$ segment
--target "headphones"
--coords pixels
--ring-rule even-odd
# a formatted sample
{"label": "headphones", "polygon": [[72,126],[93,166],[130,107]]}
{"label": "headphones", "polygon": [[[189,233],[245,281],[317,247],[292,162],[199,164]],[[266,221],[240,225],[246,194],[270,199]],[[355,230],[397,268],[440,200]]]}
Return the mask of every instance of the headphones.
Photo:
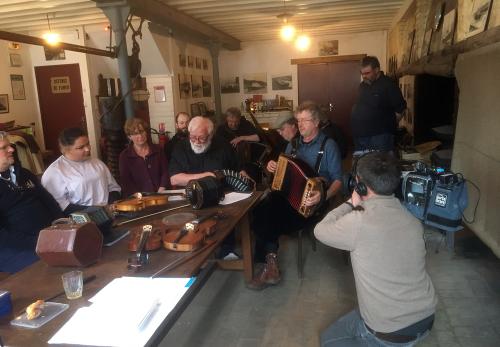
{"label": "headphones", "polygon": [[351,175],[351,179],[350,186],[352,186],[352,190],[356,191],[360,196],[366,196],[368,193],[368,189],[366,185],[360,178],[357,173],[357,167],[359,160],[363,158],[366,154],[371,153],[369,152],[363,154],[357,158],[355,160],[353,164]]}

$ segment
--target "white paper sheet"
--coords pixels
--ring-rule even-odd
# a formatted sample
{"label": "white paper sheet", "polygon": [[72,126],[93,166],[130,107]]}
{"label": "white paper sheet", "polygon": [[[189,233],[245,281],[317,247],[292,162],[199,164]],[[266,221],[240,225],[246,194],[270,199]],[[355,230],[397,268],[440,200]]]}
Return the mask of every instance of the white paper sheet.
{"label": "white paper sheet", "polygon": [[253,194],[251,193],[231,192],[229,193],[227,193],[224,198],[219,204],[222,205],[228,205],[245,199],[251,196]]}
{"label": "white paper sheet", "polygon": [[48,342],[50,344],[73,344],[103,346],[143,346],[148,340],[164,319],[186,292],[195,279],[187,278],[155,278],[124,277],[115,279],[89,300],[93,304],[89,307],[80,308]]}

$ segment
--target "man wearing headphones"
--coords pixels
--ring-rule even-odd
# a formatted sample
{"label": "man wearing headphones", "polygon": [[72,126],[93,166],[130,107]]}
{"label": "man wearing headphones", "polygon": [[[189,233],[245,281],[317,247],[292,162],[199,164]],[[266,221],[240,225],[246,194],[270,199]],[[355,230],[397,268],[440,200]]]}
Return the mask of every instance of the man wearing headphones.
{"label": "man wearing headphones", "polygon": [[356,183],[351,197],[348,201],[332,211],[316,226],[314,232],[317,239],[329,246],[350,251],[352,265],[356,286],[359,307],[339,319],[321,333],[321,346],[412,346],[427,335],[432,327],[437,299],[432,282],[425,269],[425,248],[422,225],[400,202],[393,194],[399,183],[400,175],[396,160],[390,153],[372,152],[361,157],[355,166]]}

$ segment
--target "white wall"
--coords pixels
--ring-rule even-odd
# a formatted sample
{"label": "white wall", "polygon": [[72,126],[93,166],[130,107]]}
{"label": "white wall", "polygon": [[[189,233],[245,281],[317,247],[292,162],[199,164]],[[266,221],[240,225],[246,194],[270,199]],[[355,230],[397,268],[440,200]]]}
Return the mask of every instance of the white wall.
{"label": "white wall", "polygon": [[[14,50],[8,48],[9,41],[0,40],[0,94],[8,94],[9,104],[9,113],[0,113],[0,123],[15,120],[16,125],[25,125],[29,126],[31,123],[35,123],[35,128],[40,130],[40,125],[37,116],[37,101],[34,89],[31,60],[29,52],[29,46],[25,44],[21,44],[20,49]],[[13,100],[10,76],[12,74],[19,75],[23,75],[26,99],[24,100]],[[21,57],[22,65],[19,67],[11,67],[10,60],[10,54],[19,54]],[[36,135],[40,135],[38,130]]]}
{"label": "white wall", "polygon": [[[500,82],[500,42],[492,45],[461,55],[457,59],[455,72],[460,91],[459,106],[452,163],[452,171],[463,173],[465,178],[475,183],[481,189],[481,196],[477,210],[476,221],[468,226],[500,257],[500,214],[498,213],[500,206],[500,102],[499,94]],[[464,215],[470,220],[473,215],[475,206],[479,195],[474,187],[469,184],[469,206]]]}
{"label": "white wall", "polygon": [[[246,73],[267,73],[268,93],[264,95],[264,99],[272,99],[278,94],[294,101],[295,106],[298,101],[297,78],[297,66],[290,63],[290,59],[317,57],[319,41],[334,40],[339,40],[339,55],[367,54],[378,56],[382,67],[386,65],[386,46],[387,34],[384,30],[358,34],[322,36],[312,38],[309,50],[305,52],[298,51],[292,44],[277,40],[246,42],[242,43],[242,51],[221,51],[219,58],[220,72],[220,78],[240,76],[240,94],[222,94],[222,110],[232,106],[239,107],[242,101],[252,95],[243,93],[243,80],[242,75]],[[293,89],[273,91],[271,81],[272,75],[288,75],[292,74]]]}

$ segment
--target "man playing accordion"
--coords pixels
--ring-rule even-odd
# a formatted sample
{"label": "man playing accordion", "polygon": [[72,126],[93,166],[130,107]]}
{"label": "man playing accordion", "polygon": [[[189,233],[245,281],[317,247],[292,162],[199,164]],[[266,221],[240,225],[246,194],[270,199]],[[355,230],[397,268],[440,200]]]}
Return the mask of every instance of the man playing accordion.
{"label": "man playing accordion", "polygon": [[[313,207],[321,204],[320,211],[327,206],[326,202],[337,194],[341,188],[341,156],[336,143],[332,139],[325,136],[319,129],[320,119],[320,111],[317,105],[309,102],[299,105],[295,115],[301,137],[290,142],[287,147],[285,153],[294,156],[307,164],[323,182],[325,188],[323,194],[315,190],[303,201],[306,206]],[[254,218],[252,224],[252,228],[256,236],[255,262],[265,264],[260,271],[256,274],[251,282],[247,284],[248,288],[260,290],[268,286],[278,284],[280,279],[277,257],[280,235],[300,230],[309,224],[315,222],[314,216],[306,218],[294,209],[285,196],[279,191],[272,191],[254,210]],[[276,172],[278,162],[270,160],[266,169],[272,173]]]}

